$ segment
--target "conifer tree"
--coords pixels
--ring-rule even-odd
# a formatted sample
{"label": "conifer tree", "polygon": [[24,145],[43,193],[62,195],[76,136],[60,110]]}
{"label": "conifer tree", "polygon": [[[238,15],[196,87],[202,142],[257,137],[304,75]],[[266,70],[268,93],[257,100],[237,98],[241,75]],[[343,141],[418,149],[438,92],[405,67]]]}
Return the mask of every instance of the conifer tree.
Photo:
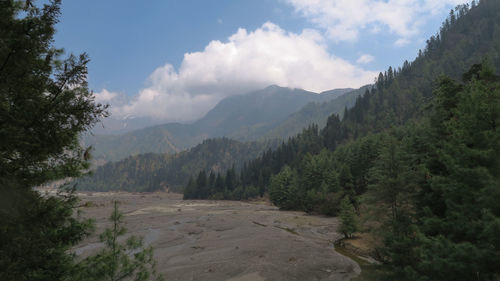
{"label": "conifer tree", "polygon": [[60,0],[54,0],[38,5],[32,1],[9,1],[0,1],[0,242],[0,280],[69,280],[74,272],[74,258],[70,253],[71,247],[80,242],[89,232],[90,221],[80,219],[75,212],[77,200],[70,190],[53,197],[43,196],[32,188],[53,180],[79,176],[89,167],[90,149],[81,147],[78,140],[79,135],[94,125],[102,116],[106,116],[106,106],[95,103],[86,83],[88,56],[83,54],[62,59],[63,51],[54,47],[53,39],[60,12]]}
{"label": "conifer tree", "polygon": [[356,213],[354,207],[351,202],[351,200],[349,196],[345,196],[343,200],[341,201],[340,210],[340,215],[341,223],[339,231],[344,234],[345,238],[350,238],[358,229],[356,217]]}
{"label": "conifer tree", "polygon": [[373,183],[370,187],[370,195],[376,198],[375,200],[382,203],[390,209],[390,221],[396,222],[402,211],[401,209],[409,206],[411,194],[416,192],[416,188],[412,183],[412,172],[409,165],[410,157],[407,152],[402,146],[401,141],[390,135],[385,138],[381,145],[382,147],[375,164],[370,171],[370,179]]}
{"label": "conifer tree", "polygon": [[217,173],[217,176],[214,185],[215,189],[215,193],[223,193],[224,191],[224,182],[220,174],[221,173]]}
{"label": "conifer tree", "polygon": [[135,236],[128,237],[124,242],[120,242],[120,237],[126,234],[127,230],[123,225],[123,216],[118,208],[118,204],[115,200],[113,211],[109,219],[112,224],[111,228],[107,228],[100,236],[101,243],[104,243],[104,248],[97,254],[83,260],[79,265],[82,269],[73,280],[100,281],[119,281],[123,280],[146,281],[160,281],[164,279],[156,270],[156,263],[154,259],[152,247],[144,248],[142,239]]}
{"label": "conifer tree", "polygon": [[269,190],[269,196],[271,201],[277,206],[283,209],[292,209],[301,207],[299,196],[300,197],[298,190],[297,183],[297,175],[289,166],[285,166],[279,174],[272,176],[270,185]]}

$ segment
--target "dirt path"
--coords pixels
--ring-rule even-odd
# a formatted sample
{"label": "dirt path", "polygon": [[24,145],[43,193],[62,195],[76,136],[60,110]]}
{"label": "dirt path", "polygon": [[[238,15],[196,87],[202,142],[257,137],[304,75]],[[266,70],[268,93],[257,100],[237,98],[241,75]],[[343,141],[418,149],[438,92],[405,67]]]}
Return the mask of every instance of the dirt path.
{"label": "dirt path", "polygon": [[[359,274],[360,269],[356,263],[334,251],[332,241],[339,237],[337,219],[308,215],[301,212],[286,212],[265,204],[254,204],[230,201],[182,201],[181,196],[163,193],[140,194],[120,193],[81,194],[82,200],[90,202],[91,207],[84,208],[85,215],[96,218],[98,232],[107,225],[107,218],[110,214],[113,200],[119,200],[121,211],[125,213],[125,221],[130,233],[143,236],[146,243],[154,247],[159,269],[168,280],[194,280],[263,281],[296,280],[300,281],[315,280],[347,280]],[[85,255],[101,247],[95,236],[76,249],[77,253]]]}

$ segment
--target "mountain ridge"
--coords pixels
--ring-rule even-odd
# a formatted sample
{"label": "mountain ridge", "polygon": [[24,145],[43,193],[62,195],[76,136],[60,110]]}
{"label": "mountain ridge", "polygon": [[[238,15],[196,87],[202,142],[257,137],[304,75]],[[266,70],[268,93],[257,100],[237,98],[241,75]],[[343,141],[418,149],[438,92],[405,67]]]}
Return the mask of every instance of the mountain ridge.
{"label": "mountain ridge", "polygon": [[[276,138],[284,139],[290,134],[269,133],[287,119],[290,115],[300,111],[306,104],[330,102],[353,91],[351,88],[336,89],[318,93],[311,92],[296,88],[292,89],[275,85],[271,85],[263,89],[236,96],[232,96],[224,99],[220,102],[202,118],[190,124],[170,123],[157,125],[117,135],[87,135],[82,138],[84,145],[94,147],[95,158],[100,161],[117,161],[129,156],[144,153],[176,153],[194,146],[209,138],[226,137],[241,141],[253,141],[263,138],[267,139]],[[294,131],[300,131],[303,127],[297,127]],[[344,109],[344,103],[338,107]],[[297,126],[306,126],[309,124],[302,124]],[[355,100],[354,96],[351,101]]]}

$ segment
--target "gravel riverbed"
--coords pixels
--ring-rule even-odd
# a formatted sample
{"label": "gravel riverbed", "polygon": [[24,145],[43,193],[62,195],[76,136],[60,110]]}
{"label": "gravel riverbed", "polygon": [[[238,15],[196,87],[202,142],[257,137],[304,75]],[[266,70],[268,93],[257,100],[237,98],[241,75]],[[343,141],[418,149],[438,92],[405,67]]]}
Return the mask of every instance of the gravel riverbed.
{"label": "gravel riverbed", "polygon": [[[315,280],[349,280],[360,273],[359,265],[334,251],[333,241],[341,237],[338,231],[339,223],[337,218],[308,215],[302,212],[282,211],[264,202],[210,201],[182,200],[182,195],[166,193],[78,193],[83,203],[88,202],[88,207],[81,208],[84,216],[96,218],[97,234],[109,225],[108,218],[111,213],[114,199],[118,201],[120,210],[124,213],[124,220],[129,233],[142,236],[146,244],[153,246],[159,269],[167,280],[188,280],[269,281],[292,280],[302,281]],[[90,254],[102,246],[95,235],[74,249],[76,253],[83,256]]]}

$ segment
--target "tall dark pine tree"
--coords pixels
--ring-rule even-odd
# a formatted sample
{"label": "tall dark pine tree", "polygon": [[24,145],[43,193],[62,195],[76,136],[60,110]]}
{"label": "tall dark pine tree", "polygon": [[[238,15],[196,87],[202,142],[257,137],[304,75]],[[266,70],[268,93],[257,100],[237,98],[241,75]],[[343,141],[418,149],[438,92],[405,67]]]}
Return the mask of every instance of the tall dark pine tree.
{"label": "tall dark pine tree", "polygon": [[346,196],[341,202],[340,208],[340,212],[339,216],[341,220],[341,224],[339,230],[342,234],[343,233],[345,238],[350,238],[358,229],[356,219],[356,213],[349,196]]}
{"label": "tall dark pine tree", "polygon": [[204,199],[206,199],[208,196],[208,191],[209,193],[208,187],[207,176],[205,171],[200,171],[200,172],[198,175],[196,182],[196,186],[197,198]]}
{"label": "tall dark pine tree", "polygon": [[236,180],[237,182],[236,174],[234,166],[231,169],[227,170],[225,178],[225,187],[227,191],[233,191],[236,187]]}
{"label": "tall dark pine tree", "polygon": [[0,242],[0,280],[68,280],[73,270],[73,258],[69,253],[70,248],[81,240],[88,232],[89,221],[80,221],[74,214],[76,198],[70,194],[64,197],[44,197],[31,189],[50,180],[79,176],[88,166],[89,150],[79,146],[78,135],[88,129],[102,116],[106,115],[105,106],[94,103],[93,94],[88,90],[86,81],[88,57],[84,54],[61,60],[62,50],[53,47],[54,26],[57,22],[60,10],[60,1],[54,0],[40,7],[30,1],[0,1]]}
{"label": "tall dark pine tree", "polygon": [[224,182],[220,174],[221,173],[217,173],[217,176],[214,183],[214,187],[215,193],[223,193],[224,191]]}
{"label": "tall dark pine tree", "polygon": [[370,187],[370,194],[375,197],[377,201],[388,207],[390,211],[390,219],[391,223],[396,223],[403,213],[405,208],[411,207],[411,203],[407,201],[411,198],[410,194],[415,193],[417,189],[413,182],[412,171],[410,167],[410,157],[399,140],[392,136],[387,136],[383,141],[381,150],[375,164],[370,171],[370,178],[373,183]]}
{"label": "tall dark pine tree", "polygon": [[329,149],[331,150],[335,150],[335,149],[339,143],[343,140],[344,136],[342,134],[341,122],[339,116],[335,114],[332,114],[332,115],[328,117],[327,124],[327,125],[323,131],[322,130],[322,134],[324,141],[324,146]]}

